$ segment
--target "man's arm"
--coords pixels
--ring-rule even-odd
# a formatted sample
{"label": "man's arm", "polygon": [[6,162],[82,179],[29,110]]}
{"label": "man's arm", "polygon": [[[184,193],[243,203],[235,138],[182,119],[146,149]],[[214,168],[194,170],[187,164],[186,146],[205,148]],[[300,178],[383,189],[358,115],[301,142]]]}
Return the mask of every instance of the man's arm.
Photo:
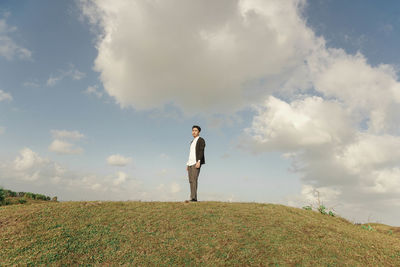
{"label": "man's arm", "polygon": [[199,144],[199,155],[200,153],[199,157],[200,155],[198,162],[200,162],[200,158],[201,160],[204,156],[204,153],[205,143],[204,139],[201,139],[201,142]]}

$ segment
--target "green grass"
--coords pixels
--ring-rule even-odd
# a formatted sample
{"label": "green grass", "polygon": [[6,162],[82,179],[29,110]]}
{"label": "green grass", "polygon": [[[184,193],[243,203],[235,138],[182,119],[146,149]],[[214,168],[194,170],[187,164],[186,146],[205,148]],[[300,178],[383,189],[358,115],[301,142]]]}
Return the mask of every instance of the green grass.
{"label": "green grass", "polygon": [[209,202],[186,203],[172,202],[140,202],[135,201],[115,202],[106,201],[102,202],[91,201],[87,202],[44,202],[27,205],[0,206],[0,253],[1,265],[74,264],[85,264],[151,266],[196,266],[200,265],[227,266],[400,266],[400,228],[377,224],[370,224],[374,230],[367,230],[360,225],[355,225],[340,217],[333,217],[315,212],[277,204]]}

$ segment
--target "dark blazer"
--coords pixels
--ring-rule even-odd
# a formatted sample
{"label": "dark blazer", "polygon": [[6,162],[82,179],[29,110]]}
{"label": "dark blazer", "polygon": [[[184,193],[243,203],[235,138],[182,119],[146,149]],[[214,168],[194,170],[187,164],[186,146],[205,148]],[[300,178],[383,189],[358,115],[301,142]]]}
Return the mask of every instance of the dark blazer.
{"label": "dark blazer", "polygon": [[[205,145],[205,141],[200,135],[197,141],[195,150],[196,154],[196,163],[199,159],[200,161],[200,165],[205,164],[205,160],[204,151],[206,144]],[[194,141],[192,140],[190,144]]]}

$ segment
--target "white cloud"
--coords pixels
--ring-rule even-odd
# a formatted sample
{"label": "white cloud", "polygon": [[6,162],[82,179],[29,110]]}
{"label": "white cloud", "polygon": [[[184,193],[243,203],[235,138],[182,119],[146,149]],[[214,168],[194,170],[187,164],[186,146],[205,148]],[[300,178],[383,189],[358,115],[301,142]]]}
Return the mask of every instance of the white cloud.
{"label": "white cloud", "polygon": [[48,161],[38,156],[39,155],[28,148],[25,148],[20,151],[21,156],[17,156],[17,157],[14,161],[14,169],[18,171],[23,171],[31,168],[36,165],[41,165],[47,163],[48,163]]}
{"label": "white cloud", "polygon": [[343,108],[341,104],[335,100],[327,101],[320,97],[316,96],[305,97],[302,99],[295,100],[289,104],[271,95],[265,102],[263,106],[257,106],[257,115],[254,116],[252,124],[250,128],[245,129],[245,132],[253,137],[254,144],[253,149],[264,151],[264,150],[277,149],[287,151],[298,150],[306,147],[321,146],[327,144],[344,142],[352,138],[354,134],[352,127],[353,122],[349,117],[350,112]]}
{"label": "white cloud", "polygon": [[162,183],[158,185],[156,189],[159,190],[163,190],[165,188],[165,184],[163,183]]}
{"label": "white cloud", "polygon": [[84,93],[89,94],[93,94],[99,98],[101,98],[103,96],[103,92],[98,91],[98,86],[96,85],[94,86],[89,86],[84,92]]}
{"label": "white cloud", "polygon": [[74,147],[74,144],[69,143],[65,141],[57,139],[56,139],[50,144],[49,149],[50,151],[55,152],[59,154],[81,154],[83,153],[83,149],[80,147]]}
{"label": "white cloud", "polygon": [[10,93],[7,93],[3,91],[0,89],[0,101],[8,100],[11,101],[13,99]]}
{"label": "white cloud", "polygon": [[117,154],[113,154],[115,155],[111,155],[107,158],[107,162],[109,165],[118,166],[125,166],[131,162],[132,160],[132,158],[128,157],[124,157],[124,156]]}
{"label": "white cloud", "polygon": [[400,84],[394,67],[386,64],[381,64],[375,67],[370,66],[363,55],[358,52],[356,55],[347,55],[343,49],[322,49],[310,56],[308,61],[313,85],[317,91],[323,94],[327,98],[337,98],[363,119],[368,119],[368,131],[373,132],[377,134],[386,132],[399,133],[400,130],[399,119],[396,112],[399,107],[400,99]]}
{"label": "white cloud", "polygon": [[[329,210],[335,209],[341,196],[341,190],[337,188],[325,187],[317,187],[317,188],[312,185],[307,184],[303,184],[302,187],[300,196],[293,196],[288,200],[288,204],[292,206],[298,206],[299,202],[303,202],[305,206],[306,205],[311,205],[316,210],[319,206],[317,205],[324,205]],[[328,207],[326,205],[326,203],[330,203]]]}
{"label": "white cloud", "polygon": [[170,156],[169,155],[165,153],[163,153],[159,154],[159,158],[160,156],[161,158],[166,160],[170,159]]}
{"label": "white cloud", "polygon": [[172,182],[170,186],[170,192],[174,194],[175,193],[177,193],[181,191],[181,185],[175,182]]}
{"label": "white cloud", "polygon": [[127,174],[123,172],[119,171],[118,173],[117,171],[117,177],[114,181],[114,185],[119,185],[125,182],[127,178]]}
{"label": "white cloud", "polygon": [[[100,72],[100,77],[106,93],[113,97],[122,108],[129,107],[144,109],[160,108],[167,103],[173,103],[190,116],[197,113],[210,114],[217,112],[230,113],[242,109],[250,103],[258,102],[282,84],[286,84],[287,89],[294,86],[302,86],[301,66],[305,57],[316,41],[314,34],[305,24],[299,13],[305,2],[300,0],[286,1],[184,1],[153,2],[133,1],[121,1],[111,4],[107,1],[80,0],[80,5],[83,13],[88,19],[90,23],[99,29],[97,41],[98,54],[95,63],[95,70]],[[295,83],[291,77],[298,77]]]}
{"label": "white cloud", "polygon": [[36,81],[28,81],[23,83],[22,85],[25,87],[36,87],[36,88],[40,86],[41,85],[37,82],[39,81],[34,80]]}
{"label": "white cloud", "polygon": [[47,159],[41,157],[30,149],[26,147],[19,151],[19,155],[13,161],[5,162],[0,163],[0,171],[2,178],[7,177],[10,179],[14,178],[23,181],[35,181],[39,180],[42,174],[45,173],[51,172],[52,170],[51,162]]}
{"label": "white cloud", "polygon": [[177,199],[182,197],[180,193],[182,192],[182,189],[181,184],[175,181],[172,181],[168,184],[162,183],[158,184],[158,185],[155,190],[155,194],[158,196],[155,198],[165,201],[177,200]]}
{"label": "white cloud", "polygon": [[153,173],[158,177],[163,176],[170,175],[171,173],[172,172],[168,171],[169,170],[164,168],[160,170],[159,170]]}
{"label": "white cloud", "polygon": [[[74,144],[70,143],[70,141],[69,140],[79,140],[86,137],[85,136],[85,135],[75,130],[76,131],[60,130],[51,130],[51,133],[54,140],[52,142],[48,147],[50,151],[55,152],[59,154],[82,154],[84,150],[80,147],[79,147]],[[68,142],[64,139],[69,139]]]}
{"label": "white cloud", "polygon": [[24,47],[16,43],[13,39],[11,35],[17,31],[17,27],[8,25],[6,20],[10,13],[6,13],[4,17],[0,21],[0,56],[6,58],[7,60],[11,60],[17,57],[20,59],[31,59],[31,51]]}
{"label": "white cloud", "polygon": [[309,77],[314,90],[304,95],[291,95],[287,102],[272,96],[262,105],[254,106],[257,114],[253,119],[252,125],[246,129],[240,146],[247,148],[256,153],[275,150],[283,152],[285,157],[292,161],[292,170],[299,173],[305,189],[297,196],[290,197],[287,203],[304,203],[309,201],[314,190],[322,191],[322,198],[328,205],[337,206],[338,213],[356,220],[365,220],[371,216],[377,221],[384,221],[390,224],[399,224],[400,217],[392,214],[392,203],[399,201],[398,177],[400,166],[400,152],[399,120],[397,115],[400,110],[400,85],[393,67],[382,64],[375,67],[369,66],[362,54],[348,55],[342,50],[325,48],[317,51],[308,58]]}
{"label": "white cloud", "polygon": [[51,86],[55,85],[58,81],[62,79],[62,77],[60,76],[56,77],[50,76],[47,81],[47,83],[46,81],[47,86]]}
{"label": "white cloud", "polygon": [[64,138],[77,140],[81,139],[85,137],[84,134],[80,133],[81,132],[74,130],[76,131],[60,130],[51,130],[51,135],[52,133],[53,138]]}
{"label": "white cloud", "polygon": [[48,78],[47,83],[46,81],[47,86],[53,86],[65,78],[70,78],[74,80],[80,80],[86,76],[86,74],[77,70],[73,64],[69,64],[69,68],[66,70],[60,70],[59,69],[58,74],[54,75],[53,74]]}

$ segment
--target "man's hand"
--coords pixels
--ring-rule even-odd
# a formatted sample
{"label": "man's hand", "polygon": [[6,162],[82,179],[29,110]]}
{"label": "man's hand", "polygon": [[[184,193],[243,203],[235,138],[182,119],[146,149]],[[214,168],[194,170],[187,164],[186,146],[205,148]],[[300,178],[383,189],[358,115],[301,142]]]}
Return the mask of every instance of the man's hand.
{"label": "man's hand", "polygon": [[197,161],[196,164],[196,168],[200,168],[200,161]]}

